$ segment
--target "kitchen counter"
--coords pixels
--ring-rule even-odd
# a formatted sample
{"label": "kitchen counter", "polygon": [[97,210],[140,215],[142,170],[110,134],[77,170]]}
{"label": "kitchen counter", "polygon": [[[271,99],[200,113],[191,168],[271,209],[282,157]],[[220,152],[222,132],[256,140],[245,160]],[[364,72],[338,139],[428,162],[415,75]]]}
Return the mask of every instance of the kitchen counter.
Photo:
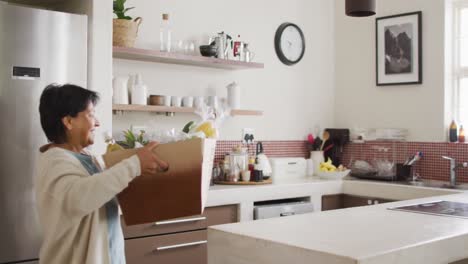
{"label": "kitchen counter", "polygon": [[341,181],[335,181],[325,180],[313,177],[297,179],[265,185],[252,185],[246,186],[224,185],[219,185],[211,186],[208,193],[207,207],[231,204],[239,204],[239,221],[241,222],[253,220],[253,208],[254,202],[281,199],[301,197],[308,197],[313,204],[315,211],[320,211],[321,207],[321,196],[327,194],[334,194],[342,192],[343,186]]}
{"label": "kitchen counter", "polygon": [[321,199],[323,195],[343,193],[353,195],[370,196],[393,200],[405,200],[457,193],[462,191],[456,190],[433,188],[419,187],[383,182],[367,181],[355,180],[351,181],[331,180],[326,180],[315,177],[308,177],[308,178],[285,180],[275,183],[267,185],[236,186],[234,185],[215,185],[210,187],[208,194],[207,207],[234,204],[239,204],[239,221],[241,222],[253,220],[253,208],[254,202],[281,199],[303,197],[308,197],[313,204],[315,211],[321,211]]}
{"label": "kitchen counter", "polygon": [[[441,200],[468,202],[468,192],[455,190],[420,187],[362,181],[309,181],[307,186],[320,193],[322,188],[331,192],[378,197],[399,200],[407,200],[392,203],[299,215],[283,218],[276,218],[218,226],[209,229],[209,264],[252,263],[260,264],[289,263],[363,263],[367,264],[404,263],[448,263],[468,257],[468,219],[427,215],[400,211],[388,210],[389,207]],[[256,197],[262,191],[257,187],[255,192],[250,191],[251,195]],[[227,190],[232,188],[215,187],[212,191],[216,192],[217,188]],[[282,188],[280,184],[269,188]],[[285,184],[292,189],[295,184]],[[239,194],[243,192],[239,188]]]}

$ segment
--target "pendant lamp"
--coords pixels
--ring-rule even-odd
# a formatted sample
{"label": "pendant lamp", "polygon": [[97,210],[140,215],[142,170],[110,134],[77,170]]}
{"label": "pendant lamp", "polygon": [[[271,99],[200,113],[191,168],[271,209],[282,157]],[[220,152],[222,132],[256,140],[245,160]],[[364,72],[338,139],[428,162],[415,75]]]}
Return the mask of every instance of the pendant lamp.
{"label": "pendant lamp", "polygon": [[346,15],[354,17],[362,17],[371,16],[376,14],[375,9],[376,7],[375,0],[346,0]]}

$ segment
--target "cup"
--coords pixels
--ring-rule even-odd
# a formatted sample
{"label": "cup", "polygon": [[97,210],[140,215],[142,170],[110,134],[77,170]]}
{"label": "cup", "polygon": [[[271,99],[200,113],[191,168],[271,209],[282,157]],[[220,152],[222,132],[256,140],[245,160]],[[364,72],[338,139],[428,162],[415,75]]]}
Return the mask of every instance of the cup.
{"label": "cup", "polygon": [[202,96],[198,96],[194,98],[194,107],[197,108],[201,107],[205,104],[204,97]]}
{"label": "cup", "polygon": [[183,96],[182,103],[183,107],[193,107],[193,97],[191,96],[185,96],[184,98]]}
{"label": "cup", "polygon": [[320,171],[320,163],[324,162],[324,152],[322,151],[311,151],[311,159],[312,159],[314,175],[317,176]]}
{"label": "cup", "polygon": [[251,172],[249,170],[245,170],[241,172],[241,178],[243,182],[249,182],[250,180]]}
{"label": "cup", "polygon": [[167,95],[165,96],[164,97],[164,106],[171,106],[171,96]]}
{"label": "cup", "polygon": [[214,108],[218,108],[218,97],[216,96],[209,96],[208,99],[208,104],[209,106]]}
{"label": "cup", "polygon": [[181,107],[181,97],[179,96],[172,96],[171,99],[171,105],[174,107]]}

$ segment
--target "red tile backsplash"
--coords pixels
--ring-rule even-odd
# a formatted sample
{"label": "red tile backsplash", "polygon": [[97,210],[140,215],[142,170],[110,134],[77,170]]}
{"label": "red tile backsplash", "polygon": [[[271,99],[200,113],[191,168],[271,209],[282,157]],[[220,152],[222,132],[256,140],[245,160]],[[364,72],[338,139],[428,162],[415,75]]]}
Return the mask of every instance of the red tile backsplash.
{"label": "red tile backsplash", "polygon": [[[296,141],[261,141],[264,149],[265,154],[269,157],[308,157],[308,153],[306,143],[305,141],[298,140]],[[243,143],[240,141],[217,141],[215,156],[215,163],[223,159],[225,154],[230,152],[235,147]],[[254,144],[248,145],[250,155],[255,155],[256,143]]]}
{"label": "red tile backsplash", "polygon": [[[425,179],[429,179],[445,181],[449,181],[449,161],[442,159],[441,156],[446,155],[454,158],[459,162],[468,162],[468,144],[454,143],[412,142],[400,142],[374,141],[361,144],[355,143],[351,143],[345,146],[343,150],[342,160],[344,165],[349,166],[353,160],[361,159],[369,161],[375,158],[386,158],[390,160],[394,160],[398,163],[403,163],[410,155],[414,155],[418,151],[423,152],[424,156],[414,167],[415,172]],[[269,157],[309,157],[309,153],[307,149],[306,141],[296,140],[298,141],[262,141],[265,153]],[[225,153],[229,153],[233,147],[241,144],[241,141],[218,141],[215,156],[215,163],[224,158]],[[460,168],[457,172],[457,177],[459,182],[468,182],[468,168]],[[249,146],[249,151],[250,155],[254,155],[255,151],[255,144]],[[388,148],[387,152],[376,150],[380,147]]]}
{"label": "red tile backsplash", "polygon": [[[468,161],[468,144],[451,143],[415,142],[388,142],[382,141],[380,142],[367,142],[363,144],[351,143],[345,146],[343,160],[346,165],[350,164],[352,160],[361,159],[369,161],[375,158],[381,158],[386,157],[399,163],[403,163],[409,156],[413,155],[418,151],[423,152],[424,157],[414,165],[414,170],[424,179],[428,179],[445,181],[449,181],[449,161],[441,158],[441,156],[448,156],[454,158],[459,162],[463,162]],[[468,182],[468,168],[461,168],[457,170],[457,182]],[[375,149],[377,147],[383,147],[388,148],[387,152],[380,152]]]}

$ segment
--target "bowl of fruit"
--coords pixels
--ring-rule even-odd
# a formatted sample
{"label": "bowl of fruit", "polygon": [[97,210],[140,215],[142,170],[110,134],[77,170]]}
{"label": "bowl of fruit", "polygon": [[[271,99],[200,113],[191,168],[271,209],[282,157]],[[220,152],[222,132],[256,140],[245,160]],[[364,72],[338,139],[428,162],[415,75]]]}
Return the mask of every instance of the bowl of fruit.
{"label": "bowl of fruit", "polygon": [[340,180],[347,176],[351,171],[342,165],[341,165],[337,167],[333,165],[331,159],[327,159],[329,161],[320,163],[320,167],[318,173],[317,171],[317,176],[324,179],[339,180]]}

